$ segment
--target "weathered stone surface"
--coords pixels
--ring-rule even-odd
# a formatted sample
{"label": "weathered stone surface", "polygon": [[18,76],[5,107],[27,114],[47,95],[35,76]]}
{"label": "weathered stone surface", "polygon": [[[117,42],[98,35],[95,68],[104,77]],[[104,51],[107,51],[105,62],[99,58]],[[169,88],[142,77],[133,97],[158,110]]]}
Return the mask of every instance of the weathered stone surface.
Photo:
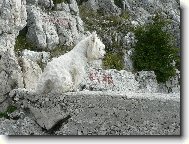
{"label": "weathered stone surface", "polygon": [[37,63],[40,63],[46,65],[47,63],[50,59],[50,52],[44,52],[46,51],[39,52],[31,51],[26,49],[22,51],[21,56],[23,58],[25,58]]}
{"label": "weathered stone surface", "polygon": [[0,14],[1,12],[0,19],[0,34],[6,33],[11,34],[17,34],[19,30],[21,30],[26,24],[27,13],[26,12],[26,1],[24,0],[2,0],[4,1],[0,1]]}
{"label": "weathered stone surface", "polygon": [[142,72],[137,72],[136,75],[136,79],[138,82],[139,83],[138,88],[140,92],[144,92],[146,91],[155,93],[158,92],[158,87],[159,89],[158,85],[159,86],[157,82],[155,73],[152,71],[140,71]]}
{"label": "weathered stone surface", "polygon": [[113,0],[89,0],[84,4],[88,7],[91,8],[91,9],[96,11],[97,10],[101,10],[105,12],[106,14],[110,14],[117,15],[121,14],[121,9],[119,8],[115,5]]}
{"label": "weathered stone surface", "polygon": [[12,120],[0,118],[0,135],[13,135],[11,136],[18,135],[43,135],[44,133],[41,128],[35,121],[28,117],[23,118],[25,119]]}
{"label": "weathered stone surface", "polygon": [[75,0],[72,0],[70,4],[60,3],[62,4],[57,4],[56,9],[58,10],[47,13],[46,13],[39,7],[35,5],[28,5],[27,7],[28,19],[27,21],[28,29],[27,37],[29,41],[35,44],[38,48],[43,49],[51,50],[55,48],[58,44],[63,45],[71,46],[75,44],[81,40],[84,36],[84,30],[83,23],[80,17],[79,16],[79,10],[77,4]]}
{"label": "weathered stone surface", "polygon": [[[64,93],[63,95],[59,94],[49,95],[36,95],[32,92],[28,92],[25,90],[15,90],[11,92],[11,96],[25,109],[27,109],[26,115],[32,116],[39,125],[47,130],[45,134],[51,133],[57,135],[180,135],[180,94],[144,93],[136,93],[130,92],[126,93],[120,92],[106,92],[98,91],[90,92],[92,91],[72,92]],[[42,133],[39,131],[40,135]]]}
{"label": "weathered stone surface", "polygon": [[125,70],[131,72],[134,70],[133,64],[132,57],[131,57],[134,50],[132,49],[128,50],[127,50],[124,55],[124,62]]}
{"label": "weathered stone surface", "polygon": [[92,68],[91,67],[88,71],[88,76],[87,76],[85,81],[84,84],[86,87],[86,89],[96,91],[102,90],[105,91],[137,91],[138,86],[138,82],[135,79],[135,75],[130,72],[124,71],[125,70],[118,71],[114,69],[107,70]]}
{"label": "weathered stone surface", "polygon": [[80,85],[84,85],[84,89],[86,89],[94,91],[122,91],[127,92],[131,91],[136,92],[148,92],[155,93],[159,92],[164,93],[180,93],[180,83],[179,85],[180,78],[179,71],[177,71],[177,75],[169,80],[164,84],[160,83],[159,85],[157,81],[155,73],[152,71],[141,71],[134,74],[135,73],[129,72],[124,70],[118,71],[114,69],[104,70],[101,68],[89,68],[87,72],[87,76],[84,82]]}
{"label": "weathered stone surface", "polygon": [[47,22],[50,18],[50,16],[49,16],[38,7],[37,7],[34,5],[28,5],[27,8],[27,12],[28,16],[27,23],[28,29],[27,36],[28,40],[37,46],[38,48],[43,49],[48,48],[46,49],[50,50],[57,46],[59,43],[59,38],[54,25],[52,22]]}
{"label": "weathered stone surface", "polygon": [[[7,93],[13,89],[21,87],[22,89],[23,85],[23,80],[22,76],[21,69],[18,64],[18,62],[15,56],[16,55],[11,55],[9,52],[9,50],[3,52],[1,48],[2,45],[0,45],[0,58],[1,56],[0,65],[0,96],[3,95]],[[11,52],[11,49],[10,50]]]}
{"label": "weathered stone surface", "polygon": [[27,15],[26,10],[26,4],[25,0],[3,0],[5,1],[0,1],[0,110],[1,112],[5,111],[8,106],[10,102],[9,97],[8,99],[7,95],[12,89],[20,87],[23,87],[23,81],[20,67],[19,67],[17,59],[14,52],[15,39],[18,34],[19,30],[21,30],[26,24]]}
{"label": "weathered stone surface", "polygon": [[178,95],[171,95],[144,93],[129,93],[125,94],[97,92],[82,92],[78,93],[71,93],[67,94],[64,98],[64,103],[67,104],[68,108],[71,112],[70,114],[71,118],[67,122],[63,124],[60,130],[55,132],[55,134],[62,135],[180,135],[180,101]]}
{"label": "weathered stone surface", "polygon": [[124,9],[128,11],[132,16],[132,23],[135,25],[139,25],[147,23],[150,21],[152,16],[157,12],[161,12],[164,17],[165,15],[165,18],[169,18],[172,22],[171,27],[173,27],[168,29],[172,32],[172,34],[176,36],[176,45],[177,47],[181,47],[180,44],[180,27],[179,29],[180,21],[180,2],[176,0],[171,1],[167,0],[168,1],[159,0],[153,1],[155,0],[140,0],[136,1],[128,0],[124,0],[122,4],[122,9]]}
{"label": "weathered stone surface", "polygon": [[20,61],[19,61],[21,64],[23,76],[23,79],[24,87],[29,90],[33,89],[34,90],[36,88],[37,82],[39,78],[40,74],[41,76],[42,71],[38,64],[37,63],[25,58],[20,58]]}

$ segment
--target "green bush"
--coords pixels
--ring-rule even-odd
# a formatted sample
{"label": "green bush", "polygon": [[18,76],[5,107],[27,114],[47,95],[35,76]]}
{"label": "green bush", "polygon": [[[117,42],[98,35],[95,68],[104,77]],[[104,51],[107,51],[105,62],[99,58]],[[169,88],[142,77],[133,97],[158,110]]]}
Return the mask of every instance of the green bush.
{"label": "green bush", "polygon": [[113,69],[122,70],[124,68],[123,53],[119,52],[121,53],[114,53],[110,52],[112,53],[107,53],[105,56],[105,58],[103,62],[103,65],[105,69]]}
{"label": "green bush", "polygon": [[7,119],[10,117],[7,115],[13,112],[17,109],[15,106],[10,106],[12,105],[8,106],[7,110],[4,112],[0,112],[0,118],[4,118],[3,117]]}
{"label": "green bush", "polygon": [[138,71],[144,70],[149,71],[154,71],[157,77],[157,81],[160,82],[164,82],[168,80],[171,77],[175,75],[175,66],[172,64],[174,60],[177,64],[179,62],[178,49],[173,46],[173,38],[171,34],[166,30],[166,26],[170,24],[171,23],[167,20],[163,19],[159,14],[156,14],[153,19],[153,22],[150,23],[140,27],[135,30],[135,34],[137,42],[136,42],[133,53],[132,58],[134,64],[134,68]]}

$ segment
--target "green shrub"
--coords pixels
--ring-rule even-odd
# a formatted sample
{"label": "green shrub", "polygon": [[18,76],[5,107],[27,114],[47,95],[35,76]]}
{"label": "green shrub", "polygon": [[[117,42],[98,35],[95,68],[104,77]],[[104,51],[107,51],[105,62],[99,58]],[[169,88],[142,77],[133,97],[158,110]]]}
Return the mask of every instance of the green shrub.
{"label": "green shrub", "polygon": [[163,19],[159,14],[155,14],[157,15],[153,18],[153,22],[150,23],[140,27],[135,30],[135,34],[137,42],[136,42],[133,53],[132,58],[134,64],[134,68],[138,71],[144,70],[149,71],[154,71],[157,77],[158,82],[164,82],[168,80],[171,77],[175,75],[175,66],[172,64],[174,60],[177,64],[179,60],[178,53],[178,48],[173,47],[173,38],[171,34],[167,31],[166,30],[166,26],[170,24],[171,23],[167,20]]}
{"label": "green shrub", "polygon": [[0,112],[0,118],[4,118],[3,117],[7,119],[10,117],[7,115],[13,112],[17,109],[15,106],[10,106],[12,105],[8,106],[7,110],[4,112]]}
{"label": "green shrub", "polygon": [[107,53],[105,56],[105,58],[103,62],[103,65],[105,69],[113,69],[122,70],[124,68],[123,53],[119,52],[121,53]]}

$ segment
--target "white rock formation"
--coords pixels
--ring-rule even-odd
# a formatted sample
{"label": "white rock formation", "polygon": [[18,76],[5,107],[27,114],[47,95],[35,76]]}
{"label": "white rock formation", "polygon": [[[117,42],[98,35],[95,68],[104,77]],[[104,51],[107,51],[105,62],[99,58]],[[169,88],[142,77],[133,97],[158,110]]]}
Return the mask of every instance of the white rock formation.
{"label": "white rock formation", "polygon": [[121,8],[117,7],[114,3],[114,0],[88,0],[85,4],[88,8],[92,8],[91,9],[96,11],[97,10],[101,9],[102,10],[107,14],[120,15],[121,13]]}
{"label": "white rock formation", "polygon": [[14,52],[15,39],[18,34],[19,30],[21,30],[26,24],[27,15],[26,10],[26,4],[25,0],[3,0],[5,1],[0,1],[0,50],[0,95],[3,95],[11,90],[15,88],[22,87],[23,87],[23,81],[20,67],[19,67],[17,59]]}
{"label": "white rock formation", "polygon": [[27,22],[28,28],[27,37],[29,41],[35,44],[38,48],[42,49],[51,50],[55,48],[58,44],[62,45],[66,45],[69,46],[77,44],[84,36],[84,30],[83,23],[80,17],[79,16],[79,10],[77,4],[75,0],[72,0],[70,4],[60,3],[62,4],[57,4],[56,9],[56,11],[52,11],[47,13],[42,10],[40,6],[39,7],[35,4],[32,5],[31,2],[27,7],[28,18]]}
{"label": "white rock formation", "polygon": [[41,75],[42,71],[38,64],[37,63],[25,58],[21,58],[20,61],[21,64],[22,62],[21,66],[22,64],[22,69],[23,77],[24,87],[28,90],[35,90],[36,86],[38,80],[40,75]]}
{"label": "white rock formation", "polygon": [[106,70],[94,68],[89,68],[87,72],[87,75],[84,80],[83,85],[85,85],[84,89],[92,91],[107,91],[124,92],[128,93],[129,92],[150,93],[180,93],[179,74],[179,73],[174,77],[169,80],[164,84],[158,84],[155,73],[152,71],[141,71],[134,74],[134,73],[123,70],[119,71],[112,69]]}
{"label": "white rock formation", "polygon": [[26,12],[26,1],[24,0],[1,0],[0,3],[0,34],[6,33],[10,34],[14,34],[17,35],[19,30],[21,30],[26,24],[27,13]]}
{"label": "white rock formation", "polygon": [[47,64],[47,63],[50,59],[50,52],[44,52],[46,51],[40,52],[31,51],[26,49],[22,51],[21,55],[22,57],[30,60],[34,62],[40,63]]}
{"label": "white rock formation", "polygon": [[61,93],[74,90],[75,91],[78,89],[80,84],[83,80],[85,76],[85,69],[87,65],[88,62],[99,59],[103,58],[105,54],[105,46],[98,38],[96,34],[96,33],[91,34],[91,35],[84,39],[80,42],[69,52],[57,58],[55,58],[50,62],[47,65],[38,82],[36,90],[37,93],[47,93],[51,92],[56,93]]}
{"label": "white rock formation", "polygon": [[28,17],[27,22],[28,29],[27,36],[28,40],[34,44],[39,48],[42,49],[46,48],[49,50],[50,50],[55,47],[59,44],[59,39],[58,35],[56,31],[56,29],[53,23],[48,21],[50,18],[50,16],[49,16],[45,13],[38,7],[37,7],[34,5],[28,5],[27,8]]}

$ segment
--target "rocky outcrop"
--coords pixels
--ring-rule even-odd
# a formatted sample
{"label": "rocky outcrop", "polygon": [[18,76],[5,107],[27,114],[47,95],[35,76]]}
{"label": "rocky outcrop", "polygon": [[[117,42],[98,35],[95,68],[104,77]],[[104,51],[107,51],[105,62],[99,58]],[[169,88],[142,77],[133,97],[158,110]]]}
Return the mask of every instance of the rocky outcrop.
{"label": "rocky outcrop", "polygon": [[22,51],[21,56],[23,58],[25,58],[37,63],[47,64],[48,60],[49,62],[51,57],[50,56],[50,52],[46,52],[44,51],[40,52],[32,51],[26,49]]}
{"label": "rocky outcrop", "polygon": [[122,8],[129,12],[132,16],[132,19],[133,23],[138,23],[139,25],[147,23],[150,21],[152,16],[157,12],[161,12],[164,17],[170,19],[172,22],[168,29],[170,30],[175,37],[176,41],[176,46],[180,48],[181,47],[180,42],[180,5],[179,1],[175,0],[171,1],[155,0],[157,1],[151,0],[142,0],[136,1],[128,0],[124,0],[122,4]]}
{"label": "rocky outcrop", "polygon": [[160,83],[160,84],[157,82],[155,73],[152,71],[141,71],[134,74],[130,72],[124,70],[118,71],[114,69],[104,70],[100,68],[99,69],[95,68],[89,68],[87,75],[84,82],[82,84],[84,89],[95,91],[116,91],[127,92],[139,92],[146,93],[144,92],[159,93],[157,92],[166,93],[180,93],[180,83],[179,85],[180,78],[179,71],[177,71],[177,75],[169,80],[164,84]]}
{"label": "rocky outcrop", "polygon": [[50,10],[45,11],[40,8],[42,7],[39,7],[30,3],[27,6],[28,19],[27,22],[28,29],[27,36],[28,40],[37,46],[38,49],[48,50],[49,51],[53,49],[58,45],[65,45],[70,46],[74,45],[84,37],[83,33],[84,33],[83,23],[80,17],[79,16],[79,10],[77,4],[75,0],[72,0],[70,4],[60,3],[62,4],[57,4],[56,8],[56,11]]}
{"label": "rocky outcrop", "polygon": [[20,58],[20,61],[19,61],[22,68],[23,78],[24,87],[29,90],[33,90],[31,89],[35,90],[37,83],[38,80],[40,75],[41,75],[42,71],[38,64],[37,63],[25,58]]}
{"label": "rocky outcrop", "polygon": [[88,0],[85,4],[87,7],[91,9],[96,11],[99,10],[100,10],[107,14],[118,15],[122,14],[121,13],[121,9],[114,4],[114,0]]}
{"label": "rocky outcrop", "polygon": [[0,14],[1,12],[0,19],[1,19],[0,24],[0,35],[4,34],[2,33],[9,34],[13,34],[17,35],[20,29],[21,30],[26,24],[26,20],[27,16],[26,9],[26,1],[24,0],[5,0],[0,2]]}
{"label": "rocky outcrop", "polygon": [[[13,88],[23,87],[23,81],[20,67],[19,67],[17,59],[14,52],[15,39],[18,34],[19,30],[21,30],[26,24],[27,15],[26,10],[26,4],[25,0],[5,0],[0,2],[0,14],[1,12],[0,19],[0,95],[1,99],[0,103],[6,107],[2,108],[5,109],[8,104],[6,104],[7,95],[6,94],[10,92]],[[0,111],[2,110],[1,108]]]}

